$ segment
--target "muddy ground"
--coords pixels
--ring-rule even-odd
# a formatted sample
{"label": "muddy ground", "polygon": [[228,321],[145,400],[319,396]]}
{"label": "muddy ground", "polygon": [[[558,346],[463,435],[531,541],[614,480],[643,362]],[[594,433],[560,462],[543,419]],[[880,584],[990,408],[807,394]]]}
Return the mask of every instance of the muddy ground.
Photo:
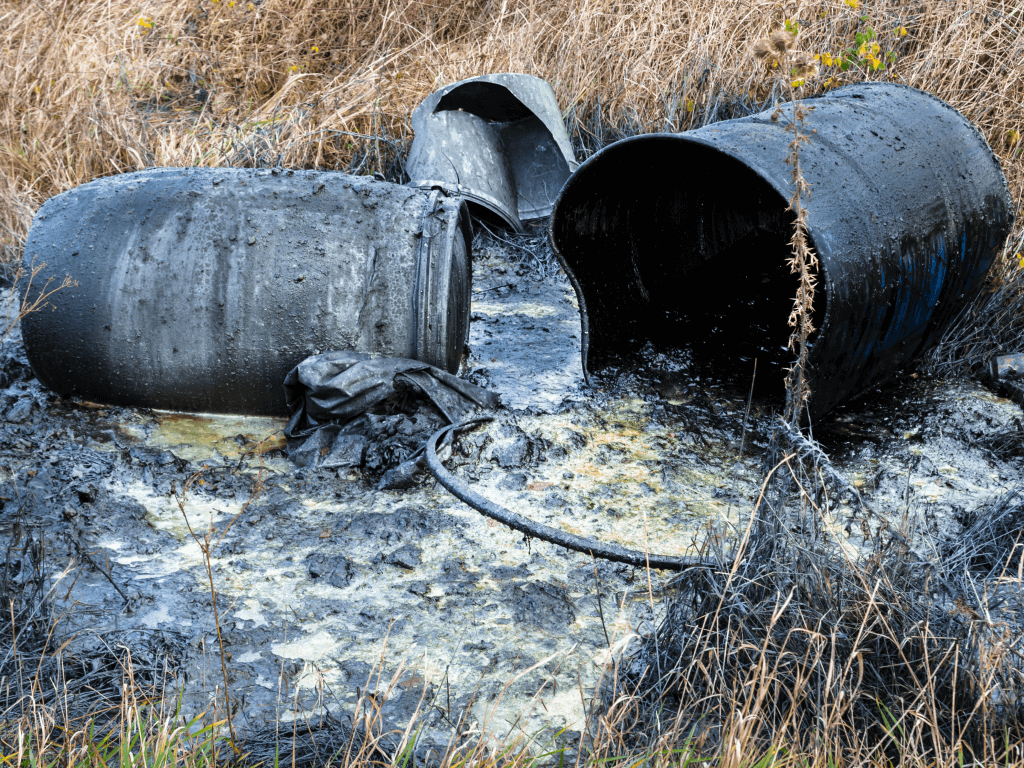
{"label": "muddy ground", "polygon": [[[651,627],[659,618],[659,589],[669,576],[591,560],[507,530],[454,499],[424,473],[410,490],[376,491],[376,479],[350,470],[296,470],[283,453],[282,421],[169,414],[67,401],[48,393],[31,376],[15,328],[0,354],[0,467],[4,471],[0,536],[42,536],[61,629],[83,655],[115,644],[131,649],[133,657],[166,664],[169,691],[181,690],[187,714],[222,704],[220,657],[202,543],[208,532],[216,544],[210,557],[235,724],[250,734],[298,720],[351,722],[357,697],[370,691],[387,727],[403,728],[418,708],[422,749],[447,743],[456,729],[502,738],[519,732],[574,748],[611,646]],[[746,386],[690,362],[686,352],[649,350],[642,364],[588,388],[581,379],[578,311],[569,282],[548,263],[517,263],[523,254],[492,240],[476,251],[470,351],[463,375],[500,393],[505,406],[494,423],[460,439],[449,465],[491,499],[550,526],[667,554],[689,553],[724,519],[741,529],[758,496],[760,459],[773,407],[755,401],[745,434]],[[1022,474],[1021,408],[973,381],[906,376],[814,424],[814,436],[873,506],[910,530],[923,553],[958,535],[968,512],[1007,492]],[[878,521],[850,520],[841,508],[834,527],[853,552]]]}

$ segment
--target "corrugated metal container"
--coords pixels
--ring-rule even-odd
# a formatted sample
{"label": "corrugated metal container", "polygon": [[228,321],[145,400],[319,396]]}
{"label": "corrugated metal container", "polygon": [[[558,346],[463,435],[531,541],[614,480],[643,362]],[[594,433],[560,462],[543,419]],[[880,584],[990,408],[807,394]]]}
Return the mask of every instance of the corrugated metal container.
{"label": "corrugated metal container", "polygon": [[[567,183],[556,204],[549,228],[553,246],[575,287],[581,309],[584,369],[597,370],[629,357],[649,341],[661,346],[686,346],[711,359],[759,357],[758,380],[768,373],[781,389],[789,329],[786,323],[797,283],[785,262],[790,254],[792,169],[786,161],[793,135],[787,128],[793,105],[784,105],[779,116],[772,111],[683,133],[640,136],[616,142],[588,159]],[[979,131],[947,103],[910,87],[868,82],[809,99],[801,163],[812,194],[805,202],[809,235],[820,262],[809,365],[812,414],[819,415],[884,380],[937,342],[951,321],[977,294],[1014,221],[1011,200],[1000,165]],[[774,372],[764,371],[764,362],[774,363]]]}

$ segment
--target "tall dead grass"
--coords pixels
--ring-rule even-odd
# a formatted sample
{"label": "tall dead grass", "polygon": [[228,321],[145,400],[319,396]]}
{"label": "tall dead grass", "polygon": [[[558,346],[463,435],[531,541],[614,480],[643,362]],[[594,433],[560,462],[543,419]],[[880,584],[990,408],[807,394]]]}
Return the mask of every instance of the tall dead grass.
{"label": "tall dead grass", "polygon": [[[383,172],[391,178],[401,177],[403,150],[411,134],[408,116],[421,99],[442,84],[485,72],[521,70],[550,80],[563,107],[571,134],[585,154],[624,132],[681,130],[758,110],[784,95],[750,50],[754,41],[796,18],[805,50],[835,54],[852,46],[857,30],[872,26],[884,51],[897,57],[884,71],[855,66],[839,80],[888,79],[919,87],[946,99],[979,126],[1002,161],[1017,200],[1024,194],[1024,143],[1013,139],[1024,126],[1024,8],[1009,0],[859,0],[816,0],[801,4],[759,0],[571,0],[556,3],[531,0],[159,0],[0,0],[0,240],[11,256],[23,240],[34,211],[48,197],[96,177],[156,165],[282,165]],[[839,70],[825,66],[800,95],[818,92]]]}

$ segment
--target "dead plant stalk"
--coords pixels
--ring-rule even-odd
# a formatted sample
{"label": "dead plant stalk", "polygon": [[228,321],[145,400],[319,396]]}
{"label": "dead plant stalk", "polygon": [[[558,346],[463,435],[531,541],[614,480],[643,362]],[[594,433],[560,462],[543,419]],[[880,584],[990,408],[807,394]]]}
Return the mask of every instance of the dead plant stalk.
{"label": "dead plant stalk", "polygon": [[245,512],[262,491],[266,473],[263,458],[263,444],[272,436],[268,436],[257,445],[255,452],[259,462],[259,469],[253,481],[249,496],[240,509],[230,520],[218,537],[214,538],[215,532],[212,516],[206,531],[200,533],[193,528],[186,511],[187,492],[195,483],[205,483],[202,470],[190,476],[181,490],[174,489],[174,497],[191,536],[201,550],[208,579],[213,613],[217,635],[220,663],[224,688],[225,715],[231,739],[231,746],[237,756],[241,753],[233,722],[228,673],[215,584],[212,559],[214,552],[227,535],[233,525]]}

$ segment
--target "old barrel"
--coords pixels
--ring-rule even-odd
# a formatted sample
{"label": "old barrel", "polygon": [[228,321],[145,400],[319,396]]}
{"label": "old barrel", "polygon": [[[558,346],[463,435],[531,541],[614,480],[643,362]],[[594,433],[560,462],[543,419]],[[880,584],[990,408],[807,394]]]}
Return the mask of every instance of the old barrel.
{"label": "old barrel", "polygon": [[527,74],[497,73],[475,77],[445,86],[425,99],[411,115],[415,136],[406,165],[411,187],[426,188],[441,187],[458,192],[467,198],[474,216],[521,231],[525,222],[549,216],[556,197],[567,179],[578,166],[553,89],[545,80]]}
{"label": "old barrel", "polygon": [[239,169],[159,168],[100,179],[50,199],[38,211],[27,238],[24,262],[47,265],[36,281],[68,275],[78,284],[51,296],[51,307],[25,317],[22,330],[28,357],[41,382],[58,393],[104,403],[183,411],[256,415],[286,414],[283,381],[288,371],[312,353],[349,349],[376,355],[418,359],[454,373],[458,370],[469,330],[471,228],[465,203],[445,195],[333,172]]}
{"label": "old barrel", "polygon": [[[557,201],[550,225],[550,239],[577,292],[581,313],[584,373],[631,361],[644,346],[690,348],[694,355],[719,363],[741,361],[749,384],[753,357],[758,359],[758,383],[770,378],[778,393],[792,355],[786,351],[787,320],[798,285],[787,264],[793,216],[787,207],[794,190],[789,155],[792,103],[773,110],[679,134],[653,134],[621,140],[590,157],[570,178]],[[1012,203],[1000,165],[979,131],[946,102],[911,87],[880,83],[847,86],[803,103],[808,107],[800,162],[812,194],[804,201],[810,238],[820,262],[809,365],[812,415],[822,415],[843,400],[870,389],[927,350],[979,291],[1013,224]]]}

